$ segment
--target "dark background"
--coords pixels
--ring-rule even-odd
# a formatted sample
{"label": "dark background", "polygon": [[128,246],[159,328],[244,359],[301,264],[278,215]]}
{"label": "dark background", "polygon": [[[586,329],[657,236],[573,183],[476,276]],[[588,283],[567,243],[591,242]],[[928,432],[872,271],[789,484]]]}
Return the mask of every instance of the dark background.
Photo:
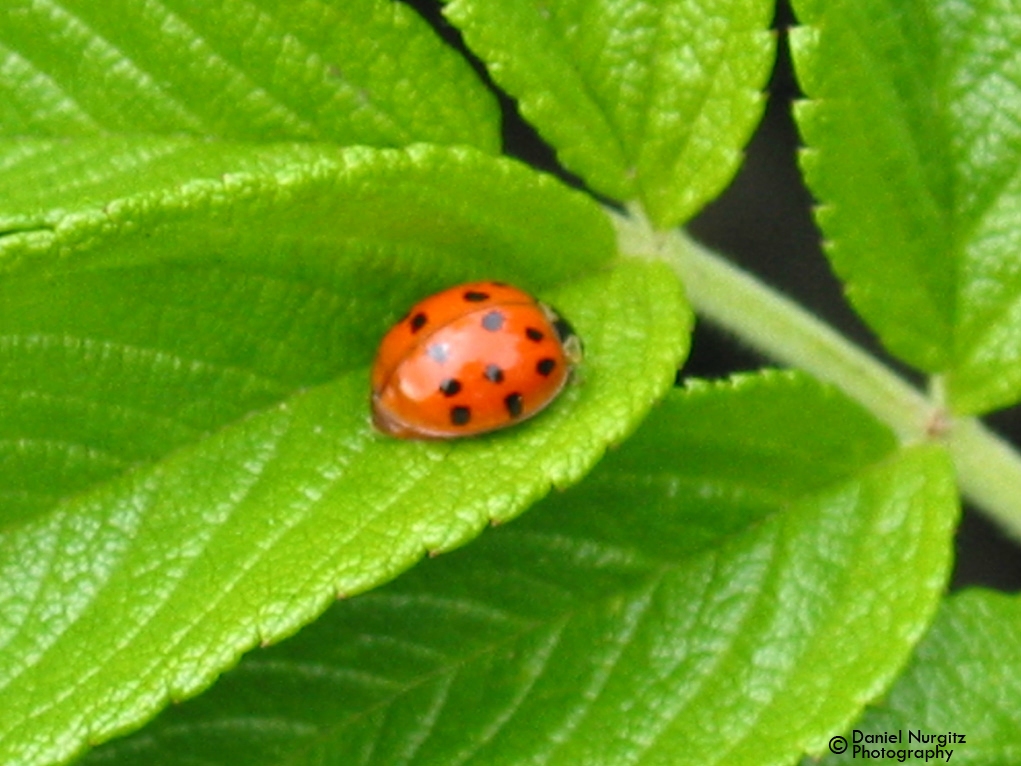
{"label": "dark background", "polygon": [[[800,95],[791,67],[786,42],[786,30],[796,22],[786,2],[781,2],[774,25],[778,36],[778,60],[769,84],[769,99],[764,117],[748,147],[745,164],[730,186],[688,226],[694,236],[778,288],[907,377],[922,385],[922,378],[886,355],[872,334],[845,301],[840,287],[820,249],[820,234],[812,219],[813,199],[803,184],[797,166],[798,137],[789,108]],[[1021,589],[1021,550],[992,523],[966,506],[958,536],[957,557],[952,588],[983,585],[1005,590]],[[767,366],[770,362],[704,322],[697,325],[692,350],[683,375],[714,378]],[[480,75],[500,97],[504,118],[504,151],[560,177],[574,186],[582,184],[559,167],[554,153],[520,117],[512,100],[493,86],[482,66],[468,54]],[[442,18],[439,0],[406,0],[428,20],[450,44],[465,52],[459,36]],[[1021,444],[1021,408],[996,413],[986,420],[1015,444]]]}

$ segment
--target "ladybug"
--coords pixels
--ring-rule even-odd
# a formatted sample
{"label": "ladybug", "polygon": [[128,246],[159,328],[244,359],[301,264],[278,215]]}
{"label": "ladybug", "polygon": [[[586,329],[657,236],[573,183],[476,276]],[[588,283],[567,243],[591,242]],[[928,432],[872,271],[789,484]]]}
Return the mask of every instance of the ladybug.
{"label": "ladybug", "polygon": [[480,281],[453,287],[423,299],[389,330],[381,342],[371,374],[373,424],[383,433],[402,439],[447,439],[490,432],[530,418],[548,405],[564,387],[581,356],[581,344],[570,325],[551,308],[519,289],[501,282]]}

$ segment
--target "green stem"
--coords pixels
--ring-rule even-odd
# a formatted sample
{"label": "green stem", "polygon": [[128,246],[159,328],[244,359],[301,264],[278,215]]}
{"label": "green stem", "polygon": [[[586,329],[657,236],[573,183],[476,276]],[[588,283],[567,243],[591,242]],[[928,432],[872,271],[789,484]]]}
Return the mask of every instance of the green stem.
{"label": "green stem", "polygon": [[936,439],[945,443],[952,457],[963,495],[1021,540],[1021,454],[974,418],[951,419],[939,400],[937,384],[931,399],[797,304],[678,231],[655,231],[636,209],[626,216],[610,212],[616,226],[622,253],[660,258],[671,265],[683,281],[691,304],[701,317],[735,334],[742,341],[775,360],[807,372],[840,388],[894,430],[904,444]]}

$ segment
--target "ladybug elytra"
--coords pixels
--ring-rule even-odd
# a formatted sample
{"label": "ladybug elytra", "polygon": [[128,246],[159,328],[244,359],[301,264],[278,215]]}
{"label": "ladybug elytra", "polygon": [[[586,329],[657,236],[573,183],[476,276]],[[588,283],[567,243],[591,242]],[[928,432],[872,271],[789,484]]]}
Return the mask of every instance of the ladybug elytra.
{"label": "ladybug elytra", "polygon": [[371,377],[373,422],[380,431],[402,439],[440,439],[474,435],[499,429],[527,419],[545,408],[561,391],[581,358],[581,343],[568,323],[549,307],[519,289],[500,282],[481,281],[450,288],[422,300],[385,335],[378,350]]}

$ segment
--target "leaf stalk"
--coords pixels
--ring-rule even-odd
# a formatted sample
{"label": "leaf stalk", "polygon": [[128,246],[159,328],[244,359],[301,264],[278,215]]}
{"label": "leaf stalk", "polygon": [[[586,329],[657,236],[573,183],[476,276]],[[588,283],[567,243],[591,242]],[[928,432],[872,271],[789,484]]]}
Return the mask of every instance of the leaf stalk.
{"label": "leaf stalk", "polygon": [[1013,445],[1002,439],[975,417],[954,418],[944,406],[936,384],[931,398],[792,300],[678,230],[656,231],[637,207],[631,207],[627,215],[607,210],[617,230],[620,251],[626,255],[658,258],[668,263],[682,280],[693,308],[700,317],[736,335],[741,341],[779,363],[800,369],[837,387],[892,429],[904,445],[932,440],[944,444],[952,458],[961,490],[966,499],[1001,525],[1012,536],[1021,541],[1021,456]]}

